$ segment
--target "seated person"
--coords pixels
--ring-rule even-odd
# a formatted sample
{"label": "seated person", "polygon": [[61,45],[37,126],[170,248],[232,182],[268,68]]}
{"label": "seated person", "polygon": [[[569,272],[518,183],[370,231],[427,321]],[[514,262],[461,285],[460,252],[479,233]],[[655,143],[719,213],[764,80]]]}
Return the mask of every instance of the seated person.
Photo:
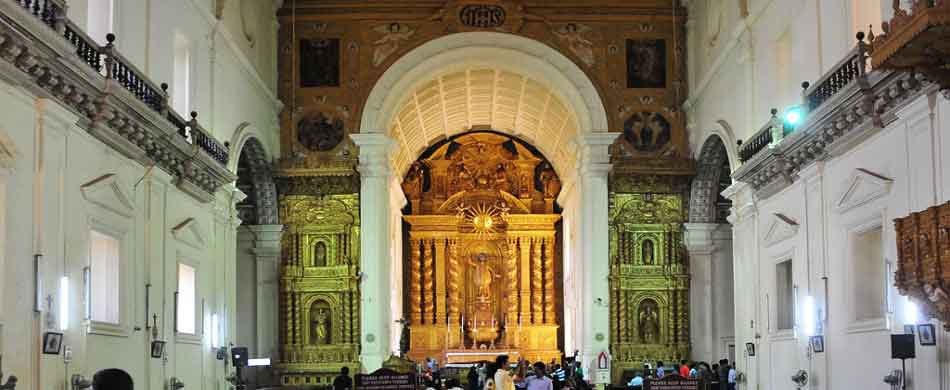
{"label": "seated person", "polygon": [[642,375],[638,373],[635,377],[633,377],[627,385],[628,389],[631,390],[640,390],[644,387],[643,386],[644,379]]}

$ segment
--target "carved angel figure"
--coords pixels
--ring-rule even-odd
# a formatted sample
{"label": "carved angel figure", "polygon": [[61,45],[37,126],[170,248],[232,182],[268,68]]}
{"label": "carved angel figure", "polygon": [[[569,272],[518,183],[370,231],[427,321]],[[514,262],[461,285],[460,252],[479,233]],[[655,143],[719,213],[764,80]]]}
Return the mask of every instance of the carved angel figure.
{"label": "carved angel figure", "polygon": [[373,42],[374,46],[373,59],[373,66],[378,67],[391,55],[397,51],[402,41],[408,40],[414,34],[415,30],[399,23],[391,23],[387,25],[374,26],[373,30],[381,34],[381,38]]}
{"label": "carved angel figure", "polygon": [[584,33],[592,31],[591,27],[581,24],[569,23],[553,31],[554,34],[566,42],[571,51],[588,66],[592,66],[595,61],[593,51],[593,43],[589,40],[583,37]]}

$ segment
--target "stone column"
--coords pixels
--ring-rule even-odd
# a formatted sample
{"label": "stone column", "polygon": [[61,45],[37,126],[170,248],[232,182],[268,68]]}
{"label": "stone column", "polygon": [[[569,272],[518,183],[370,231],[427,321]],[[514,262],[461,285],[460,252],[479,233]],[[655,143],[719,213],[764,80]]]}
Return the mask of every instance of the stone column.
{"label": "stone column", "polygon": [[364,371],[371,372],[380,368],[383,361],[389,357],[391,342],[390,338],[392,317],[390,301],[393,297],[390,274],[392,271],[390,255],[391,237],[390,183],[393,173],[388,159],[395,143],[381,131],[380,133],[352,134],[351,138],[359,148],[359,162],[358,169],[361,181],[360,196],[360,252],[363,276],[360,287],[362,292],[361,313],[361,361]]}
{"label": "stone column", "polygon": [[617,133],[600,132],[580,135],[576,139],[578,159],[576,165],[578,169],[574,191],[577,197],[576,208],[576,230],[573,244],[576,248],[575,266],[579,283],[577,303],[579,314],[578,322],[579,330],[579,338],[577,342],[585,372],[594,373],[590,369],[600,352],[608,352],[609,340],[609,290],[608,279],[609,273],[608,184],[607,177],[610,169],[608,148],[617,136]]}

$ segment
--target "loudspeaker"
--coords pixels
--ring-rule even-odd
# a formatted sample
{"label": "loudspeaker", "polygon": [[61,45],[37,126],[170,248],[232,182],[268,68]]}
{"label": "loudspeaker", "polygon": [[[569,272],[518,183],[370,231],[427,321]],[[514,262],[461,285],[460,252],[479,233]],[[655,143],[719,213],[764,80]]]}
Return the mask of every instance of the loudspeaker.
{"label": "loudspeaker", "polygon": [[893,334],[891,337],[891,341],[892,359],[911,359],[915,358],[915,340],[913,334]]}
{"label": "loudspeaker", "polygon": [[[235,367],[243,367],[247,366],[248,360],[248,347],[234,347],[231,349],[232,365]],[[913,345],[913,339],[912,342]]]}

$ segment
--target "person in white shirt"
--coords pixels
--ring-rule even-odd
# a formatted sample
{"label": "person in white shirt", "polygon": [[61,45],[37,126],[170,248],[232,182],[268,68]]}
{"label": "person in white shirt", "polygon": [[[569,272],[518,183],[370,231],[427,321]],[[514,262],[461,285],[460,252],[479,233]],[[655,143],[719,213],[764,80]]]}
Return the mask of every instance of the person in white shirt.
{"label": "person in white shirt", "polygon": [[727,381],[728,379],[728,384],[727,389],[730,390],[735,390],[736,388],[736,381],[737,371],[734,365],[734,364],[729,366],[728,374]]}
{"label": "person in white shirt", "polygon": [[551,378],[547,377],[544,363],[540,362],[536,362],[533,366],[534,371],[533,375],[527,377],[525,380],[527,390],[553,390],[553,382]]}
{"label": "person in white shirt", "polygon": [[508,371],[509,368],[507,355],[499,355],[496,359],[494,370],[495,370],[492,380],[486,383],[486,390],[490,389],[493,390],[515,390],[514,382],[513,379]]}

